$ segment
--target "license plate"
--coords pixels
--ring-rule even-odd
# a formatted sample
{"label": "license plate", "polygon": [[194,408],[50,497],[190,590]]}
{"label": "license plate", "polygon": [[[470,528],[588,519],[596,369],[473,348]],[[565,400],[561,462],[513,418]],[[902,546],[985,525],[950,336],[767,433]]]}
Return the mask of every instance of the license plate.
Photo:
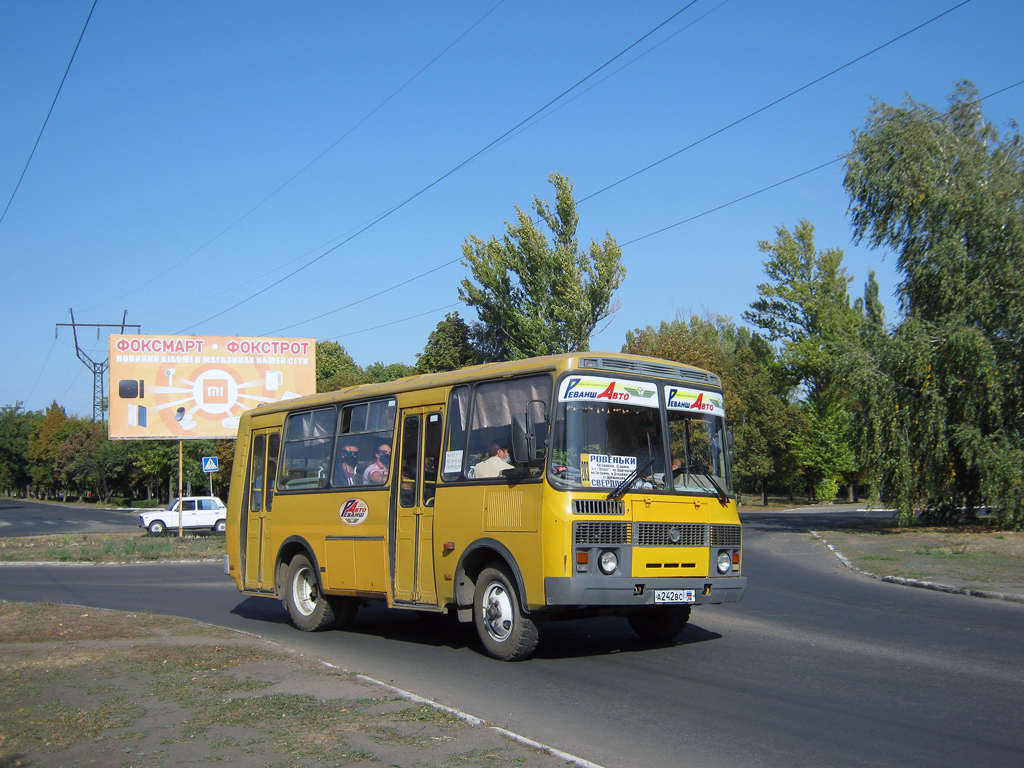
{"label": "license plate", "polygon": [[696,590],[692,589],[670,589],[668,590],[655,590],[654,597],[654,602],[667,604],[676,603],[695,603]]}

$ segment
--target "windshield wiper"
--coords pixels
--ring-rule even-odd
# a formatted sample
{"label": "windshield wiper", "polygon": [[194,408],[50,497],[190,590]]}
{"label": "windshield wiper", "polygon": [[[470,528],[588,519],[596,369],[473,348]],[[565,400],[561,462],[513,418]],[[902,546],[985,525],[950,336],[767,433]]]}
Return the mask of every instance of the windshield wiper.
{"label": "windshield wiper", "polygon": [[627,491],[654,462],[656,457],[652,456],[641,466],[639,465],[617,486],[611,491],[607,497],[610,500],[619,498]]}
{"label": "windshield wiper", "polygon": [[673,477],[676,477],[683,472],[691,473],[706,478],[713,487],[718,499],[723,506],[728,504],[729,497],[711,473],[697,464],[690,464],[692,465],[682,466],[673,471]]}

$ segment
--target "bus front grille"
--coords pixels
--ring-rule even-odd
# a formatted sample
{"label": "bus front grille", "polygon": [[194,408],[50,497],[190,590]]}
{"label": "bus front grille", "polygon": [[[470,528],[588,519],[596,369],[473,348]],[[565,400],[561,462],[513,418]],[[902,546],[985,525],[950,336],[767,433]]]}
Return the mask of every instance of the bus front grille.
{"label": "bus front grille", "polygon": [[630,543],[631,537],[631,524],[627,522],[610,522],[589,521],[574,523],[574,545],[595,545],[599,546],[612,545],[626,545]]}
{"label": "bus front grille", "polygon": [[595,499],[573,499],[573,514],[580,514],[595,515],[599,514],[614,515],[625,515],[625,506],[623,500]]}
{"label": "bus front grille", "polygon": [[708,525],[704,524],[674,523],[637,523],[636,545],[640,546],[655,547],[678,546],[688,546],[695,547],[708,545]]}
{"label": "bus front grille", "polygon": [[741,546],[742,537],[741,526],[737,525],[711,525],[711,542],[712,546],[718,546],[737,547]]}

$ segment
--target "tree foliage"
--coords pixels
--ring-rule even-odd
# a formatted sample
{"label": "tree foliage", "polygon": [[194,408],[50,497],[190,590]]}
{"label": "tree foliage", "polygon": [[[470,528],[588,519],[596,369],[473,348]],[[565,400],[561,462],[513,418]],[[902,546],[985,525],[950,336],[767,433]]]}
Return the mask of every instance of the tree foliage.
{"label": "tree foliage", "polygon": [[883,456],[879,466],[880,480],[907,520],[921,507],[932,517],[949,520],[971,516],[979,506],[990,505],[1004,523],[1024,528],[1024,323],[1024,146],[1015,125],[1005,138],[984,117],[973,85],[960,83],[943,113],[907,98],[899,107],[876,102],[847,159],[845,182],[856,238],[896,251],[902,280],[898,289],[903,316],[886,343],[873,350],[869,367],[877,372],[873,424]]}
{"label": "tree foliage", "polygon": [[456,312],[447,314],[430,335],[423,352],[417,356],[416,368],[421,373],[436,373],[456,370],[478,363],[479,357],[470,340],[471,328]]}
{"label": "tree foliage", "polygon": [[662,358],[716,372],[722,381],[727,412],[733,424],[736,440],[736,461],[734,470],[744,491],[764,490],[764,484],[769,478],[785,483],[795,464],[791,447],[791,434],[801,420],[786,396],[787,384],[782,380],[773,349],[761,337],[735,325],[730,318],[719,316],[703,318],[693,315],[688,322],[677,317],[674,321],[629,332],[622,352]]}
{"label": "tree foliage", "polygon": [[462,246],[463,264],[470,269],[471,278],[461,280],[459,298],[477,311],[479,319],[471,330],[484,361],[508,360],[589,349],[589,340],[597,325],[618,309],[612,299],[625,274],[618,243],[607,232],[602,244],[592,240],[587,253],[580,250],[576,232],[579,219],[570,180],[555,172],[548,178],[555,188],[555,208],[535,196],[533,210],[552,235],[550,242],[529,214],[516,206],[516,223],[506,223],[505,236],[484,241],[470,234]]}
{"label": "tree foliage", "polygon": [[843,352],[839,340],[845,338],[856,323],[855,314],[849,303],[847,290],[850,280],[844,269],[842,249],[816,250],[813,224],[802,219],[791,233],[785,226],[777,227],[775,241],[759,241],[759,250],[770,255],[763,265],[770,281],[757,286],[759,297],[743,315],[745,320],[765,331],[768,339],[782,344],[782,359],[797,383],[805,387],[811,400],[824,396],[829,390],[836,366],[834,359]]}
{"label": "tree foliage", "polygon": [[321,341],[316,343],[316,392],[329,392],[364,382],[365,378],[363,370],[345,350],[343,346],[334,341]]}

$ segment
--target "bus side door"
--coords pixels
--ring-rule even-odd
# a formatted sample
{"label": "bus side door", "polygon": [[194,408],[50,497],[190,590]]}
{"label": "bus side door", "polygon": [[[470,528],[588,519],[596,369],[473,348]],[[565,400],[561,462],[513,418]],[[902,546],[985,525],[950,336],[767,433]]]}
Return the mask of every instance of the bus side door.
{"label": "bus side door", "polygon": [[402,409],[399,448],[397,454],[397,466],[393,467],[394,487],[390,528],[392,571],[392,594],[396,603],[435,605],[437,601],[434,571],[433,510],[439,467],[443,422],[442,405]]}
{"label": "bus side door", "polygon": [[280,430],[270,430],[257,430],[253,433],[247,508],[246,514],[246,532],[242,544],[244,589],[273,590],[273,553],[264,551],[269,534],[278,467],[281,439]]}

